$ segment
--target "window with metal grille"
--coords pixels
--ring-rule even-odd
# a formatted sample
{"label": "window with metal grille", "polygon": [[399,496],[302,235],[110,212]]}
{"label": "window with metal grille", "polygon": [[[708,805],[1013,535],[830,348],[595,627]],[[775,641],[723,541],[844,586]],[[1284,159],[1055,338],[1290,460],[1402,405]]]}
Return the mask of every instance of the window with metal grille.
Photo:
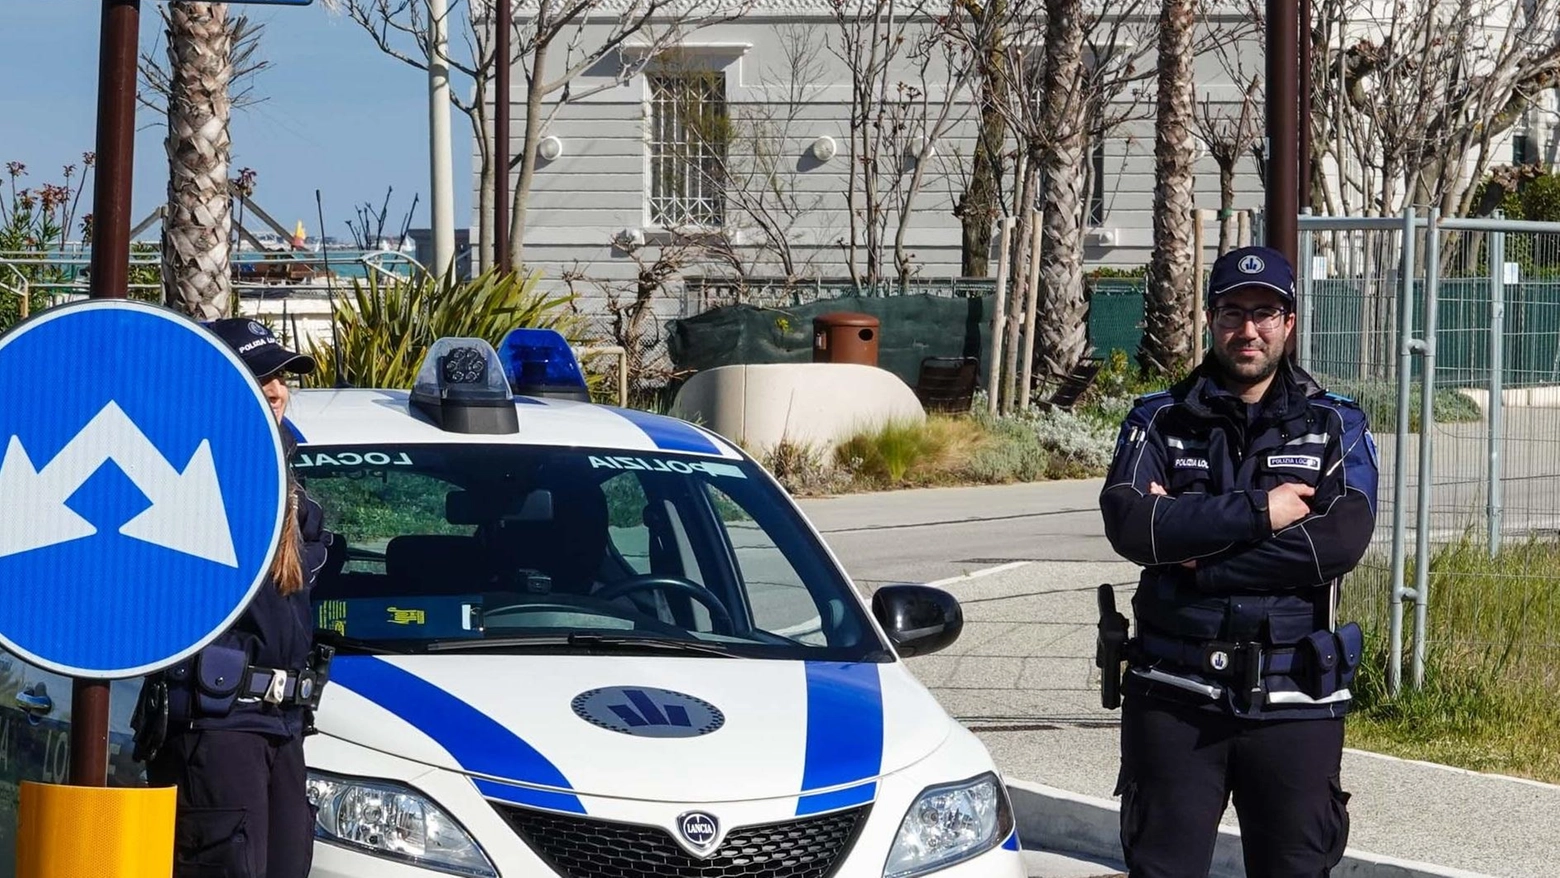
{"label": "window with metal grille", "polygon": [[726,160],[729,124],[725,96],[725,73],[718,70],[651,74],[649,80],[651,99],[650,136],[650,216],[652,224],[669,228],[689,226],[719,227],[724,219],[723,171]]}

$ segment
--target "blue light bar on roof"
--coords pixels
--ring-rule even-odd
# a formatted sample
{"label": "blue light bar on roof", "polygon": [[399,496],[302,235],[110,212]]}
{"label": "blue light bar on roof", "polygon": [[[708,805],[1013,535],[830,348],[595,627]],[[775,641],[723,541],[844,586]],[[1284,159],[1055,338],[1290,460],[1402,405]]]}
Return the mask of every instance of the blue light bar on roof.
{"label": "blue light bar on roof", "polygon": [[501,343],[499,355],[513,392],[519,395],[571,399],[589,402],[588,387],[581,368],[572,348],[562,334],[553,329],[519,328],[509,332]]}

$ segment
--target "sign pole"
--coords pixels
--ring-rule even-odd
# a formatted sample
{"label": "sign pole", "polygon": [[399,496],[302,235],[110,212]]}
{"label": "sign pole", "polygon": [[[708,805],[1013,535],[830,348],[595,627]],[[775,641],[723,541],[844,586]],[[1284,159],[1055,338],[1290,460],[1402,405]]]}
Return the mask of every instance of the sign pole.
{"label": "sign pole", "polygon": [[[94,193],[90,294],[92,298],[125,298],[128,289],[130,224],[134,144],[134,125],[140,0],[103,0],[101,31],[97,134],[97,175]],[[105,786],[107,782],[110,699],[109,681],[79,679],[73,680],[70,740],[70,783],[79,786]]]}

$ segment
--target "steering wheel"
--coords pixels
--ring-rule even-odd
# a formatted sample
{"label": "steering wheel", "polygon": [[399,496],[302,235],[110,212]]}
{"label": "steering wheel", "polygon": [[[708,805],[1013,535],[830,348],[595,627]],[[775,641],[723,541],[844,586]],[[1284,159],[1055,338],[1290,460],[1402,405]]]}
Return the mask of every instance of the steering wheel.
{"label": "steering wheel", "polygon": [[734,625],[730,614],[718,598],[701,586],[685,578],[655,574],[641,574],[607,586],[592,594],[593,598],[609,601],[633,592],[665,589],[691,598],[703,605],[710,614],[712,627],[716,632],[730,634],[734,633]]}

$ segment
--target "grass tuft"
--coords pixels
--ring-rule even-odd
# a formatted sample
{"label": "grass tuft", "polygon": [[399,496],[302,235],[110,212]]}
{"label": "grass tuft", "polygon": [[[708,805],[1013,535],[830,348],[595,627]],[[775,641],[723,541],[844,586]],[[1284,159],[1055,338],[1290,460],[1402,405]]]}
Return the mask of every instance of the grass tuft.
{"label": "grass tuft", "polygon": [[[1347,582],[1343,617],[1357,619],[1366,632],[1366,659],[1354,688],[1357,699],[1348,732],[1351,746],[1476,770],[1510,774],[1560,783],[1560,713],[1550,708],[1560,697],[1560,612],[1560,541],[1552,536],[1535,536],[1505,545],[1492,559],[1483,543],[1470,537],[1439,548],[1431,558],[1428,615],[1429,634],[1423,688],[1411,688],[1412,661],[1406,650],[1403,659],[1405,682],[1397,698],[1390,696],[1386,674],[1390,654],[1388,608],[1382,596],[1389,594],[1389,569],[1385,558],[1373,557]],[[1404,642],[1411,642],[1413,605],[1404,604]],[[1414,578],[1413,558],[1409,558],[1407,577]]]}

